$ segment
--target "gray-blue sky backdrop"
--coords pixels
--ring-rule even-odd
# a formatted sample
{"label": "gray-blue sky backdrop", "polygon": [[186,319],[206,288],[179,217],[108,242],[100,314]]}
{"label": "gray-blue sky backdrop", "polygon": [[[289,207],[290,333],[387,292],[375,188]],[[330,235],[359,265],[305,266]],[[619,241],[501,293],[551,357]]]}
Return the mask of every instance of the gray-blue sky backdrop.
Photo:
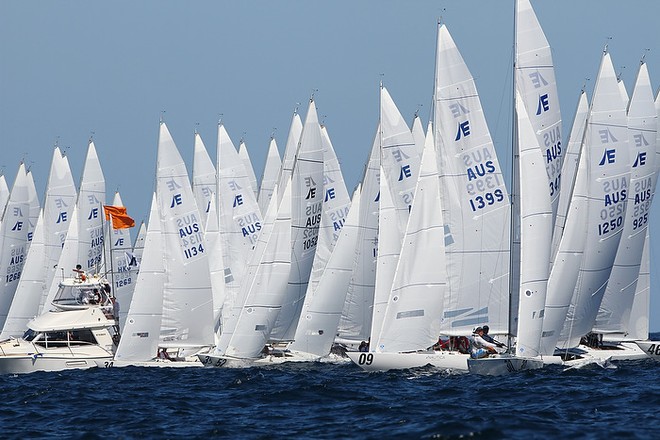
{"label": "gray-blue sky backdrop", "polygon": [[[92,132],[107,181],[109,199],[118,188],[129,211],[139,221],[146,217],[153,188],[158,124],[161,111],[191,171],[193,132],[197,126],[213,159],[215,155],[216,125],[220,115],[236,145],[244,137],[258,177],[262,172],[269,139],[273,130],[282,154],[292,113],[298,102],[303,118],[310,94],[314,91],[319,114],[326,125],[340,160],[349,191],[358,183],[375,133],[378,116],[378,86],[381,78],[409,122],[416,111],[428,121],[432,94],[437,19],[446,23],[477,82],[486,117],[504,168],[510,167],[511,88],[513,21],[513,0],[399,1],[388,0],[282,1],[175,1],[171,0],[111,1],[5,1],[0,2],[0,166],[11,186],[21,158],[32,168],[39,192],[43,193],[55,141],[65,148],[77,182],[80,177],[88,138]],[[590,97],[604,44],[608,42],[615,65],[631,92],[641,56],[649,49],[646,56],[654,88],[660,86],[660,2],[653,0],[531,0],[553,50],[565,133],[570,130],[579,92],[585,83]],[[652,222],[652,272],[656,271],[660,236],[657,201]],[[651,330],[660,331],[658,277],[653,275]]]}

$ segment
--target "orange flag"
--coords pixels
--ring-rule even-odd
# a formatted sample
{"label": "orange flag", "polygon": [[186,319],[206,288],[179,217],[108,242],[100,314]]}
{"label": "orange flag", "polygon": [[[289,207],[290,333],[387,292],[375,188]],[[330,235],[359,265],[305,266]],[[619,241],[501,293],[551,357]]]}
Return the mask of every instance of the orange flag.
{"label": "orange flag", "polygon": [[127,211],[125,207],[104,205],[106,220],[110,220],[112,217],[112,225],[113,229],[123,229],[130,228],[135,226],[135,221],[131,217],[127,215]]}

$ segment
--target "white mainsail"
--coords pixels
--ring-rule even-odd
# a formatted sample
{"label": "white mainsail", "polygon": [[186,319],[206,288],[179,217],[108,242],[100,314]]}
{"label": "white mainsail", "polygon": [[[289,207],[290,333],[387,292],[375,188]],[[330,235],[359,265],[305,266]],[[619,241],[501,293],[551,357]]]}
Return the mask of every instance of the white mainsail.
{"label": "white mainsail", "polygon": [[33,238],[32,237],[38,219],[40,215],[41,209],[35,184],[32,172],[28,170],[26,174],[27,179],[28,195],[29,202],[28,228],[26,232],[26,239],[27,239],[25,252],[26,258]]}
{"label": "white mainsail", "polygon": [[161,228],[158,201],[154,192],[152,199],[147,231],[144,243],[144,250],[133,296],[129,307],[126,303],[128,311],[121,338],[114,359],[128,361],[148,361],[156,357],[159,342],[163,308],[163,294],[166,277],[163,255],[165,251],[161,233]]}
{"label": "white mainsail", "polygon": [[4,213],[0,222],[0,271],[2,278],[0,285],[0,328],[4,325],[22,273],[26,257],[27,233],[29,226],[30,201],[28,179],[24,164],[21,162]]}
{"label": "white mainsail", "polygon": [[216,173],[216,169],[212,161],[204,144],[200,134],[196,132],[194,138],[194,148],[192,178],[192,187],[198,208],[202,217],[202,223],[205,229],[206,229],[211,201],[217,191]]}
{"label": "white mainsail", "polygon": [[381,164],[385,174],[380,176],[387,178],[394,205],[397,211],[397,218],[400,238],[402,238],[405,230],[419,172],[420,162],[420,157],[411,131],[386,88],[381,85],[380,94]]}
{"label": "white mainsail", "polygon": [[486,122],[474,80],[445,25],[439,25],[437,46],[433,125],[442,191],[441,195],[443,214],[448,281],[441,325],[442,334],[469,335],[475,325],[488,323],[493,334],[508,334],[509,302],[509,289],[510,204],[496,152]]}
{"label": "white mainsail", "polygon": [[559,247],[559,243],[563,234],[570,202],[576,179],[581,147],[589,108],[586,92],[583,89],[580,94],[576,111],[566,149],[565,148],[561,176],[561,185],[565,190],[560,192],[559,201],[556,214],[553,235],[551,258],[553,262]]}
{"label": "white mainsail", "polygon": [[258,188],[256,176],[252,162],[250,158],[246,144],[242,138],[239,143],[239,147],[238,154],[243,163],[245,167],[250,184],[254,193],[255,200],[257,199],[258,193]]}
{"label": "white mainsail", "polygon": [[515,64],[516,86],[521,95],[540,148],[543,153],[548,180],[553,212],[552,224],[558,210],[564,146],[562,139],[561,117],[551,49],[532,7],[529,0],[517,0],[516,11],[516,60]]}
{"label": "white mainsail", "polygon": [[380,185],[380,126],[375,137],[365,169],[361,185],[360,196],[361,200],[359,212],[357,245],[355,250],[353,274],[349,282],[345,303],[338,329],[338,342],[359,343],[368,339],[370,335],[373,311],[375,282],[376,276],[376,261],[378,250],[378,229]]}
{"label": "white mainsail", "polygon": [[67,159],[63,156],[57,146],[54,150],[45,194],[43,207],[34,232],[33,238],[16,291],[4,328],[0,337],[20,336],[25,332],[28,322],[38,314],[40,302],[45,296],[57,271],[57,266],[66,236],[76,197],[76,189]]}
{"label": "white mainsail", "polygon": [[411,130],[416,148],[419,157],[421,158],[426,142],[426,137],[423,126],[422,127],[421,119],[416,112],[411,126]]}
{"label": "white mainsail", "polygon": [[300,117],[296,110],[294,112],[285,147],[284,155],[282,159],[281,168],[278,177],[277,183],[280,193],[278,196],[278,202],[281,200],[285,186],[292,177],[293,169],[297,152],[299,148],[301,135],[303,130],[303,125]]}
{"label": "white mainsail", "polygon": [[241,287],[239,299],[231,310],[232,318],[220,337],[216,352],[225,355],[243,359],[257,359],[268,340],[285,297],[291,264],[292,207],[291,186],[290,181],[282,193],[282,199],[278,206],[277,198],[272,198],[264,219],[264,227],[250,260],[246,274],[246,282]]}
{"label": "white mainsail", "polygon": [[323,138],[313,98],[310,102],[293,170],[292,189],[292,217],[291,270],[285,299],[270,337],[274,340],[292,340],[300,315],[317,245],[319,228],[322,215],[323,192]]}
{"label": "white mainsail", "polygon": [[630,163],[628,150],[626,106],[620,90],[609,53],[605,52],[602,61],[592,100],[589,119],[585,131],[584,149],[583,154],[587,158],[588,182],[588,215],[586,219],[587,235],[577,281],[566,315],[566,319],[559,340],[560,348],[568,348],[577,346],[581,338],[592,329],[608,280],[622,233],[626,207],[625,201],[629,190]]}
{"label": "white mainsail", "polygon": [[282,163],[275,139],[271,138],[259,189],[258,200],[260,210],[264,216],[278,180],[279,175]]}
{"label": "white mainsail", "polygon": [[395,352],[427,349],[436,341],[439,333],[442,308],[447,280],[444,251],[445,238],[440,195],[441,190],[434,145],[428,145],[423,154],[420,171],[397,265],[380,332],[376,341],[376,351]]}
{"label": "white mainsail", "polygon": [[167,276],[163,290],[163,314],[161,330],[161,347],[199,347],[210,346],[213,342],[213,309],[208,260],[208,250],[205,242],[200,212],[197,207],[185,164],[165,123],[161,122],[159,131],[156,184],[163,242],[165,270]]}
{"label": "white mainsail", "polygon": [[621,238],[608,282],[593,330],[598,333],[625,333],[635,295],[636,288],[649,221],[651,204],[657,180],[655,157],[656,153],[657,117],[652,88],[646,64],[641,63],[633,93],[628,109],[628,140],[631,151],[630,155],[631,169],[629,189],[625,201],[626,207],[623,230]]}
{"label": "white mainsail", "polygon": [[[213,253],[217,256],[217,250],[222,249],[222,258],[225,268],[224,279],[225,277],[224,300],[228,308],[232,307],[244,280],[245,271],[253,249],[258,240],[259,235],[263,226],[263,219],[254,194],[246,168],[224,126],[218,124],[217,157],[218,192],[216,196],[218,201],[216,207],[219,216],[220,248],[216,244]],[[227,317],[223,317],[223,327]]]}

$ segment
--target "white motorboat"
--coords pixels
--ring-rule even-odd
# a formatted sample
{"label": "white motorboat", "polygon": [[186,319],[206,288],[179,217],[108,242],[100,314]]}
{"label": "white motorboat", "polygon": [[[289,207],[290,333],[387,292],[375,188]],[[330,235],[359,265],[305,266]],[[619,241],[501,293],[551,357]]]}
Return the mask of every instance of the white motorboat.
{"label": "white motorboat", "polygon": [[102,278],[90,277],[85,279],[80,278],[66,279],[60,283],[59,290],[52,303],[54,309],[39,316],[28,323],[28,328],[22,338],[11,338],[0,342],[0,374],[27,373],[38,371],[58,371],[70,369],[82,369],[111,366],[115,349],[119,339],[119,332],[113,314],[113,307],[106,288],[109,284]]}

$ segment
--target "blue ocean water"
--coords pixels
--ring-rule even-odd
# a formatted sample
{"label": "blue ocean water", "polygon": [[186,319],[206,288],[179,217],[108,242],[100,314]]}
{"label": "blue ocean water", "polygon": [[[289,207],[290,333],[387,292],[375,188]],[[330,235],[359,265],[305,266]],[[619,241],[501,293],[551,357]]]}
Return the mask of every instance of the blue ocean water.
{"label": "blue ocean water", "polygon": [[0,437],[5,438],[201,438],[205,437],[263,439],[288,437],[318,439],[353,438],[508,439],[557,438],[601,439],[610,438],[652,439],[660,437],[660,363],[650,360],[617,363],[615,368],[592,367],[570,370],[554,367],[502,377],[478,377],[466,374],[453,376],[431,368],[382,373],[366,373],[353,364],[312,363],[241,369],[163,368],[116,368],[0,376]]}

